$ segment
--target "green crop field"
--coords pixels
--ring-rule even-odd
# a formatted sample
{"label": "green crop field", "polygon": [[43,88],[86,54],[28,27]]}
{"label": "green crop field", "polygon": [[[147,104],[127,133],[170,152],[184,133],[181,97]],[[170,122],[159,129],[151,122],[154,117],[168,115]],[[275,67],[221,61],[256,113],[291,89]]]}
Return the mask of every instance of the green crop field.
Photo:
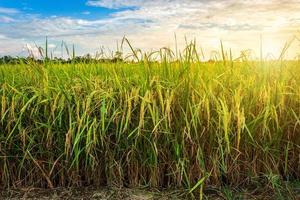
{"label": "green crop field", "polygon": [[16,64],[0,64],[0,186],[5,188],[29,186],[47,188],[66,186],[106,186],[164,188],[182,188],[191,193],[204,191],[205,187],[228,185],[237,187],[255,184],[267,185],[277,191],[285,181],[295,181],[300,179],[300,61],[296,60],[290,61],[282,59],[270,61],[254,61],[243,57],[234,60],[224,54],[219,61],[201,62],[193,47],[189,46],[182,54],[175,56],[167,48],[153,54],[133,54],[135,62],[118,61],[114,62],[80,62],[60,63],[45,59],[44,62],[27,62]]}

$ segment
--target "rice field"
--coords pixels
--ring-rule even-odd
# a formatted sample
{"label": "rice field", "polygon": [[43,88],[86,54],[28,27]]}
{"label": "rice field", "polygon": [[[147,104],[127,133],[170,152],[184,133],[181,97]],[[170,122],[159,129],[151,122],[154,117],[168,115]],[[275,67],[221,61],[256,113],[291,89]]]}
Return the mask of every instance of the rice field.
{"label": "rice field", "polygon": [[256,184],[268,185],[276,190],[285,181],[295,181],[300,179],[300,61],[279,59],[271,61],[254,61],[242,56],[238,59],[233,59],[222,51],[220,59],[203,63],[192,45],[183,52],[176,55],[166,48],[151,54],[133,51],[132,58],[136,61],[98,62],[81,62],[59,63],[46,59],[42,62],[31,61],[18,64],[1,64],[0,72],[0,187],[5,188],[32,186],[46,188],[77,186],[103,186],[165,188],[182,188],[191,193],[200,192],[200,196],[206,186],[242,186]]}

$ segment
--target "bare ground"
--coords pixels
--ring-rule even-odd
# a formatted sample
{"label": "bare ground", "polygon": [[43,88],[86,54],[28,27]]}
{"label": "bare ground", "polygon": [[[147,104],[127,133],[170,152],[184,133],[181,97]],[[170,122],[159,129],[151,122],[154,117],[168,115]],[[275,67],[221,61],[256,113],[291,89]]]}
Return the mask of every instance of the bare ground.
{"label": "bare ground", "polygon": [[[199,194],[195,193],[193,196],[185,191],[179,190],[169,190],[161,191],[142,189],[115,188],[111,187],[99,188],[85,187],[83,188],[63,188],[49,189],[27,188],[20,189],[0,190],[0,199],[28,199],[32,200],[39,199],[44,200],[67,199],[83,200],[88,199],[111,200],[115,200],[119,199],[124,200],[173,200],[199,199]],[[300,185],[296,184],[286,190],[278,191],[268,188],[259,188],[243,190],[238,190],[231,188],[209,188],[205,189],[203,199],[267,199],[284,199],[300,200]]]}

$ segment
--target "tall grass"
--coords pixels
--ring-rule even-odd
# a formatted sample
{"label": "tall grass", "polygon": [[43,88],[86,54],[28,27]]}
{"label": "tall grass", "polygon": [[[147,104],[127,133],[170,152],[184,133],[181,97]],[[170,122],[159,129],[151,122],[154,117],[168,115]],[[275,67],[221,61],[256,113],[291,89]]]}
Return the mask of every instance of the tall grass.
{"label": "tall grass", "polygon": [[[243,185],[250,184],[257,180],[267,181],[275,175],[281,180],[300,179],[300,61],[272,61],[266,62],[245,60],[241,61],[233,60],[230,52],[230,61],[226,62],[226,53],[222,51],[222,60],[214,62],[201,62],[193,44],[189,46],[181,53],[174,53],[167,49],[162,49],[154,54],[145,54],[134,50],[133,59],[140,62],[52,64],[49,60],[44,64],[21,64],[17,66],[4,65],[0,67],[0,186],[5,187],[17,187],[28,186],[43,187],[97,185],[113,185],[133,187],[139,186],[162,187],[183,187],[193,191],[204,184],[209,185]],[[155,55],[159,56],[160,63],[151,60]]]}

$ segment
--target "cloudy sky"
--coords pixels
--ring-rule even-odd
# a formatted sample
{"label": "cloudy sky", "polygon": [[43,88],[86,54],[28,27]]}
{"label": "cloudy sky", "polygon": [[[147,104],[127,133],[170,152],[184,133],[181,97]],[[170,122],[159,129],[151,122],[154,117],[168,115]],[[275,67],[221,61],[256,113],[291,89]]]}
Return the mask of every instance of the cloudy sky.
{"label": "cloudy sky", "polygon": [[[206,58],[210,56],[210,52],[220,49],[220,40],[222,40],[226,49],[231,48],[236,56],[242,50],[251,49],[254,55],[259,56],[260,38],[262,39],[264,57],[271,56],[277,57],[285,43],[295,36],[300,37],[300,0],[42,0],[0,0],[0,55],[26,55],[25,47],[32,47],[36,44],[43,45],[46,36],[48,36],[51,50],[56,55],[61,55],[61,40],[70,45],[75,44],[77,54],[92,53],[97,51],[103,46],[107,49],[116,49],[117,43],[124,35],[131,41],[134,47],[148,51],[166,46],[174,49],[174,33],[176,33],[179,47],[183,48],[185,41],[185,36],[189,40],[196,39],[198,46],[204,49]],[[300,51],[297,37],[288,53],[290,57],[296,56]]]}

